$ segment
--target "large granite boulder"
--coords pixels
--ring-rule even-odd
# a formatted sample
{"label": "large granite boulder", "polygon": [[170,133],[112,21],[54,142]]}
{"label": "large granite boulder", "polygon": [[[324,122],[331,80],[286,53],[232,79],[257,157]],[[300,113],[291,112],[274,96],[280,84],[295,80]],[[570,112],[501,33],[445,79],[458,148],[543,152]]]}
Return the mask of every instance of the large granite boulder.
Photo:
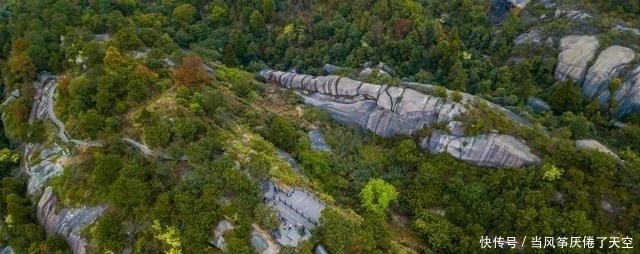
{"label": "large granite boulder", "polygon": [[632,113],[640,111],[640,66],[637,66],[631,73],[627,81],[624,82],[621,87],[615,94],[615,98],[618,102],[619,107],[618,108],[617,115],[620,117],[624,117]]}
{"label": "large granite boulder", "polygon": [[635,55],[634,50],[624,47],[614,45],[602,51],[594,64],[589,69],[586,75],[582,88],[583,92],[587,98],[593,98],[597,96],[601,93],[606,90],[608,91],[608,85],[610,80],[618,75],[619,71],[634,59]]}
{"label": "large granite boulder", "polygon": [[106,210],[106,206],[100,206],[76,208],[65,208],[57,210],[58,201],[51,187],[47,187],[43,193],[37,205],[36,215],[39,222],[45,229],[48,235],[56,234],[62,237],[66,240],[74,254],[82,254],[86,253],[86,249],[88,244],[87,239],[82,236],[81,232],[84,227],[94,222]]}
{"label": "large granite boulder", "polygon": [[514,6],[520,8],[520,9],[524,9],[526,6],[531,0],[509,0]]}
{"label": "large granite boulder", "polygon": [[505,135],[490,134],[467,137],[458,137],[435,131],[432,135],[421,140],[420,146],[431,153],[434,154],[446,152],[455,157],[462,160],[476,165],[503,168],[516,168],[539,163],[540,159],[532,153],[525,143],[511,136]]}
{"label": "large granite boulder", "polygon": [[323,133],[319,130],[311,130],[308,134],[309,139],[311,144],[311,149],[317,151],[330,151],[331,147],[325,142]]}
{"label": "large granite boulder", "polygon": [[558,61],[555,73],[555,78],[560,81],[563,82],[570,78],[580,84],[583,80],[586,72],[587,64],[594,58],[596,50],[599,45],[597,38],[594,36],[588,36],[572,35],[564,37],[560,40],[560,48],[561,52],[558,57]]}
{"label": "large granite boulder", "polygon": [[534,112],[539,113],[546,111],[548,111],[551,109],[549,105],[544,101],[543,100],[536,97],[529,97],[527,100],[527,105],[531,107],[532,108]]}
{"label": "large granite boulder", "polygon": [[592,139],[584,139],[580,140],[576,140],[575,143],[577,149],[580,150],[593,150],[601,152],[609,155],[612,156],[617,159],[620,160],[618,156],[612,151],[608,148],[597,141]]}

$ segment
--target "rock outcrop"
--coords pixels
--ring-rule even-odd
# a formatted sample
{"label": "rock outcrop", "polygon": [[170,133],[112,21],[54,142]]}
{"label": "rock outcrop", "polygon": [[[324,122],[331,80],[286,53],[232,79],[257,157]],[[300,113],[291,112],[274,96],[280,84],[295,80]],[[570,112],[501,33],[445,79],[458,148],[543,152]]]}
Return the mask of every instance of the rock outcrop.
{"label": "rock outcrop", "polygon": [[543,100],[536,97],[529,97],[527,100],[527,105],[531,107],[532,108],[534,112],[539,113],[546,111],[548,111],[551,109],[549,105],[544,101]]}
{"label": "rock outcrop", "polygon": [[327,151],[331,150],[331,147],[325,142],[323,133],[319,130],[311,130],[308,134],[309,139],[311,144],[311,149],[317,151]]}
{"label": "rock outcrop", "polygon": [[619,105],[617,115],[620,117],[624,117],[634,112],[640,111],[640,66],[637,66],[631,73],[627,81],[624,82],[619,90],[615,94],[615,98]]}
{"label": "rock outcrop", "polygon": [[[387,137],[398,135],[409,135],[428,126],[438,123],[447,123],[468,110],[461,104],[451,100],[423,94],[408,88],[367,83],[340,76],[315,76],[277,71],[264,71],[262,74],[265,79],[274,81],[283,86],[292,89],[299,89],[311,92],[318,92],[308,96],[302,95],[305,103],[327,110],[334,119],[344,124],[355,124],[373,131],[380,136]],[[336,101],[331,96],[343,97],[343,101]],[[353,99],[356,95],[361,97]]]}
{"label": "rock outcrop", "polygon": [[444,152],[446,152],[455,157],[464,161],[477,165],[482,166],[506,168],[516,168],[539,163],[540,159],[531,153],[528,147],[522,142],[511,136],[505,135],[489,134],[470,137],[457,137],[452,135],[448,135],[440,132],[436,132],[421,141],[420,146],[424,149],[434,154]]}
{"label": "rock outcrop", "polygon": [[594,36],[586,36],[573,35],[564,37],[560,41],[560,48],[561,52],[558,57],[558,61],[555,73],[555,78],[560,81],[563,82],[570,78],[579,83],[583,81],[586,71],[588,62],[592,60],[599,45],[597,38]]}
{"label": "rock outcrop", "polygon": [[66,239],[70,247],[74,254],[82,254],[86,253],[87,241],[81,234],[82,229],[86,226],[92,223],[106,210],[106,206],[101,206],[77,208],[65,208],[57,211],[56,208],[58,201],[51,187],[47,187],[37,205],[37,218],[40,224],[43,225],[48,235],[57,234]]}
{"label": "rock outcrop", "polygon": [[542,40],[542,31],[538,29],[534,29],[530,31],[531,32],[521,34],[516,37],[513,42],[515,46],[519,46],[528,43],[539,44]]}
{"label": "rock outcrop", "polygon": [[577,149],[580,150],[593,150],[601,152],[610,155],[619,160],[621,159],[612,151],[608,148],[597,141],[592,139],[583,139],[581,140],[576,140],[575,143]]}
{"label": "rock outcrop", "polygon": [[[299,90],[298,94],[303,98],[304,103],[327,111],[334,120],[345,125],[353,125],[370,130],[383,137],[391,137],[401,135],[412,135],[426,127],[431,127],[437,124],[449,125],[450,131],[454,136],[439,134],[432,134],[433,145],[426,145],[422,147],[432,153],[449,152],[455,150],[455,144],[450,140],[457,140],[459,144],[469,144],[469,146],[458,145],[464,151],[461,156],[453,155],[463,160],[477,165],[510,168],[539,163],[539,158],[532,154],[524,143],[510,136],[497,135],[464,137],[464,123],[454,121],[468,112],[468,108],[481,99],[468,94],[462,94],[462,99],[458,102],[442,97],[421,93],[411,88],[373,84],[354,80],[346,77],[332,76],[322,76],[316,77],[308,75],[268,70],[263,70],[260,75],[266,80],[287,88]],[[526,124],[525,120],[519,120],[508,110],[485,101],[490,108],[509,116],[516,122]],[[434,90],[433,86],[423,85],[424,90]],[[431,144],[430,138],[426,137],[426,144]]]}
{"label": "rock outcrop", "polygon": [[592,18],[592,15],[580,10],[558,9],[556,9],[555,16],[557,18],[561,16],[564,16],[572,20],[583,20],[587,19]]}
{"label": "rock outcrop", "polygon": [[63,169],[61,165],[55,162],[55,158],[61,154],[62,148],[54,145],[53,147],[42,149],[37,157],[32,159],[29,155],[26,155],[26,163],[33,161],[38,161],[37,164],[26,167],[25,171],[29,177],[27,190],[30,195],[38,193],[47,182],[54,177],[62,174]]}
{"label": "rock outcrop", "polygon": [[170,160],[174,158],[170,155],[166,153],[159,151],[154,151],[145,145],[132,139],[128,138],[122,138],[122,141],[128,144],[133,148],[136,150],[140,151],[143,155],[151,157],[156,157],[161,158],[166,160]]}
{"label": "rock outcrop", "polygon": [[520,9],[524,9],[526,6],[531,0],[509,0],[514,6],[520,8]]}
{"label": "rock outcrop", "polygon": [[213,231],[214,237],[210,242],[212,244],[218,248],[226,252],[227,250],[227,246],[226,241],[224,237],[224,233],[227,231],[233,230],[235,228],[230,222],[225,219],[221,220]]}
{"label": "rock outcrop", "polygon": [[593,98],[606,91],[608,94],[608,85],[610,80],[618,75],[621,69],[623,68],[634,59],[635,55],[634,51],[628,48],[615,45],[608,48],[602,51],[594,64],[589,69],[586,75],[582,88],[583,92],[587,98]]}

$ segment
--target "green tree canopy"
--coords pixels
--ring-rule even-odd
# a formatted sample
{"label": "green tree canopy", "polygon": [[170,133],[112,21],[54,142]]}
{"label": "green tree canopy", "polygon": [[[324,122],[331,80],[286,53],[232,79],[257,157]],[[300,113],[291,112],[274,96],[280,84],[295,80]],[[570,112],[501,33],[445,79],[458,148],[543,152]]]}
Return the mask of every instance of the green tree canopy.
{"label": "green tree canopy", "polygon": [[367,210],[379,215],[385,214],[390,203],[397,199],[398,194],[394,186],[388,183],[381,179],[377,178],[372,178],[374,179],[370,179],[360,193],[361,201],[362,204]]}

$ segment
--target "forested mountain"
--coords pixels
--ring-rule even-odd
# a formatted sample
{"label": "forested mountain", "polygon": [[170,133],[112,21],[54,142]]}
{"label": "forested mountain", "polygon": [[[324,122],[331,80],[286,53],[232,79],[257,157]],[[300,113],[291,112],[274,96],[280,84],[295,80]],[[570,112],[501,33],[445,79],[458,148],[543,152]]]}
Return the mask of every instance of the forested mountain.
{"label": "forested mountain", "polygon": [[[517,0],[358,0],[354,1],[272,0],[26,0],[0,0],[0,68],[3,90],[0,150],[0,245],[3,253],[486,253],[498,252],[496,239],[508,240],[499,251],[548,252],[635,253],[634,249],[611,248],[614,239],[620,247],[635,245],[640,238],[640,39],[640,6],[637,1]],[[553,237],[555,248],[534,248],[531,241],[533,236]],[[601,248],[586,249],[585,238],[608,237]],[[569,247],[571,237],[581,237],[580,248]],[[569,244],[560,249],[563,236]]]}

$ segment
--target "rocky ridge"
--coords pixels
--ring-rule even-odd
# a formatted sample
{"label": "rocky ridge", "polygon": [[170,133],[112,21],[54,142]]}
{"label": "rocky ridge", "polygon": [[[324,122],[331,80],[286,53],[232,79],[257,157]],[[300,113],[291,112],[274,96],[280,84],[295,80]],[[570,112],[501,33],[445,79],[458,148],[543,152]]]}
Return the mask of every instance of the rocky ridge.
{"label": "rocky ridge", "polygon": [[[46,187],[43,192],[42,189],[50,179],[62,173],[63,167],[57,160],[61,155],[70,156],[69,150],[65,150],[64,145],[52,144],[27,143],[22,145],[21,152],[24,159],[22,171],[28,175],[28,193],[33,196],[42,193],[37,205],[36,214],[39,222],[45,229],[48,234],[57,234],[65,239],[75,254],[85,254],[88,244],[87,239],[82,236],[81,231],[84,227],[94,222],[107,208],[103,205],[99,206],[57,209],[59,201],[51,187]],[[38,76],[38,81],[32,85],[36,91],[28,122],[32,123],[36,120],[49,120],[55,127],[57,136],[61,142],[66,145],[102,146],[102,142],[74,140],[67,135],[64,125],[56,116],[53,110],[54,95],[57,84],[57,77],[47,73],[43,73]],[[8,98],[3,104],[11,103],[19,94],[14,92],[15,96]]]}
{"label": "rocky ridge", "polygon": [[88,240],[81,235],[81,230],[86,226],[94,222],[106,210],[106,206],[101,206],[74,208],[65,208],[58,210],[56,208],[58,201],[51,187],[47,187],[41,197],[37,207],[37,217],[40,224],[43,225],[47,234],[57,234],[63,236],[67,241],[74,254],[85,253],[88,245]]}
{"label": "rocky ridge", "polygon": [[[263,70],[260,74],[265,80],[276,83],[288,89],[296,89],[306,104],[320,108],[328,112],[333,119],[342,124],[358,126],[370,130],[383,137],[391,137],[401,135],[412,135],[424,128],[433,126],[437,124],[446,124],[451,122],[468,112],[467,108],[480,99],[468,94],[463,94],[462,99],[458,102],[449,99],[421,93],[410,88],[394,86],[372,84],[334,75],[316,77],[309,75],[269,70]],[[445,135],[434,134],[426,140],[433,139],[434,145],[425,145],[421,147],[433,153],[447,152],[463,160],[477,165],[509,168],[520,167],[539,163],[539,158],[532,154],[524,142],[510,136],[494,134],[459,138],[454,139],[470,146],[458,146],[465,151],[463,156],[458,156],[460,152],[455,150],[455,146]],[[441,149],[450,145],[452,149]],[[508,110],[501,108],[504,112]]]}

